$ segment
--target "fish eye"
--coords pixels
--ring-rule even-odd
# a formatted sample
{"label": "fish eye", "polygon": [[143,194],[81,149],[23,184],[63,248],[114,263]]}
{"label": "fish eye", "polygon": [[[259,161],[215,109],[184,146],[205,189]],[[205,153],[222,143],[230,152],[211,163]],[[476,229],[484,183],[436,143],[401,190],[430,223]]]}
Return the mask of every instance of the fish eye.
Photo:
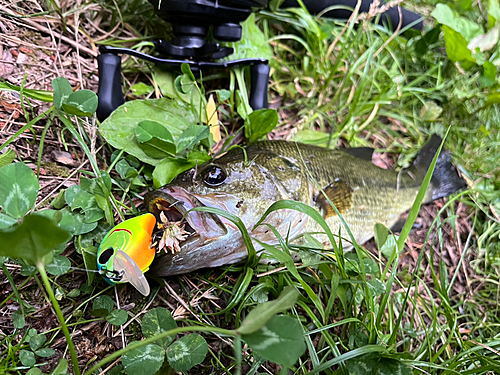
{"label": "fish eye", "polygon": [[225,181],[227,176],[226,175],[225,171],[220,167],[213,165],[205,169],[202,176],[203,177],[203,181],[209,186],[213,187],[221,185]]}
{"label": "fish eye", "polygon": [[111,247],[110,247],[104,251],[99,257],[99,263],[102,264],[106,264],[111,257],[114,253],[114,249]]}

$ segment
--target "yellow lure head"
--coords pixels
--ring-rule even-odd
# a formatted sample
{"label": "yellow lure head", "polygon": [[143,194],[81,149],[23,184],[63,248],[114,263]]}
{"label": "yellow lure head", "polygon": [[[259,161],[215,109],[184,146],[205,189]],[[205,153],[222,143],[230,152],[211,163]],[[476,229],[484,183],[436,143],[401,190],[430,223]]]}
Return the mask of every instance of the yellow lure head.
{"label": "yellow lure head", "polygon": [[113,285],[117,283],[130,282],[142,295],[148,295],[150,291],[149,285],[144,276],[155,256],[155,249],[151,248],[152,234],[156,224],[156,219],[154,215],[148,213],[129,219],[117,225],[105,236],[100,245],[97,254],[97,261],[98,269],[105,272],[104,278],[109,284]]}

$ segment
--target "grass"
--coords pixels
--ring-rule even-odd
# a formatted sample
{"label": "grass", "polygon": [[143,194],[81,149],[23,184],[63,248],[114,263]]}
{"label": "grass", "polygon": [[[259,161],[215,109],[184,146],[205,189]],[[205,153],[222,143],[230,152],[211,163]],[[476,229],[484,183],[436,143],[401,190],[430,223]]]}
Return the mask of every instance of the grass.
{"label": "grass", "polygon": [[[314,18],[299,9],[294,11],[261,12],[258,20],[270,38],[275,57],[271,62],[272,73],[270,86],[272,101],[278,103],[281,125],[269,137],[284,137],[329,145],[372,146],[381,154],[382,161],[400,168],[408,166],[419,148],[431,133],[447,134],[446,146],[471,182],[471,189],[420,210],[420,227],[396,240],[390,237],[344,253],[341,248],[335,257],[309,249],[303,249],[303,264],[297,264],[272,249],[279,263],[271,266],[258,265],[249,271],[237,266],[206,270],[168,279],[168,287],[156,283],[150,298],[142,299],[129,287],[104,290],[100,279],[81,287],[86,274],[76,271],[78,286],[69,274],[51,277],[51,282],[72,332],[81,367],[89,370],[106,351],[86,350],[86,345],[97,348],[105,339],[118,338],[118,342],[106,348],[113,351],[121,347],[120,332],[100,321],[88,335],[87,325],[94,324],[89,313],[97,296],[103,292],[127,308],[130,324],[123,329],[128,342],[140,338],[139,319],[147,310],[157,306],[168,307],[181,325],[199,326],[209,344],[209,353],[204,362],[188,373],[236,373],[240,362],[244,373],[275,373],[278,367],[253,354],[247,346],[243,346],[240,359],[234,352],[232,340],[215,334],[237,328],[252,309],[267,299],[275,299],[287,284],[297,287],[303,294],[295,308],[288,313],[302,323],[308,350],[290,370],[295,374],[320,373],[330,374],[353,373],[364,364],[382,373],[405,372],[439,374],[499,374],[500,330],[499,300],[500,206],[499,167],[500,141],[498,104],[484,109],[485,91],[478,83],[478,72],[464,70],[448,61],[440,39],[423,57],[415,53],[416,39],[408,39],[366,21],[345,24]],[[112,33],[98,43],[111,45],[129,45],[167,34],[163,25],[140,0],[99,4],[108,9],[100,18],[101,26]],[[44,305],[43,289],[37,275],[26,284],[26,270],[9,260],[5,274],[13,291],[9,297],[27,310],[29,325],[42,332],[58,326],[55,321],[44,323],[50,315],[32,307]],[[65,127],[74,135],[69,151],[80,152],[82,162],[88,160],[96,171],[100,165],[109,165],[112,148],[99,137],[91,137],[92,123],[69,124],[66,118],[55,133],[62,134]],[[27,369],[20,361],[18,351],[30,346],[18,337],[25,335],[26,329],[14,328],[9,321],[3,321],[0,334],[0,373],[25,373]],[[120,210],[144,189],[111,171]],[[135,81],[150,83],[151,67],[129,58],[123,65],[128,88]],[[67,355],[65,345],[59,342],[60,330],[50,332],[46,347],[55,347],[57,359]],[[425,121],[425,104],[436,103],[443,111],[435,121]],[[75,267],[84,267],[83,258],[69,247],[66,252]],[[72,13],[69,8],[55,11],[67,23]],[[435,2],[415,2],[416,9],[431,9]],[[32,114],[30,118],[43,128],[45,120]],[[143,166],[140,174],[148,184],[148,166]],[[98,12],[81,10],[93,20],[98,19]],[[43,368],[46,373],[56,365],[52,359]],[[281,250],[296,250],[285,241],[281,245]],[[14,142],[20,144],[22,131],[15,132]],[[239,124],[225,117],[228,129]],[[225,80],[213,80],[206,85],[226,84]],[[227,306],[231,307],[221,315],[213,314]],[[70,290],[79,290],[80,296],[71,297]],[[91,153],[102,146],[97,158]],[[63,137],[70,142],[67,130]]]}

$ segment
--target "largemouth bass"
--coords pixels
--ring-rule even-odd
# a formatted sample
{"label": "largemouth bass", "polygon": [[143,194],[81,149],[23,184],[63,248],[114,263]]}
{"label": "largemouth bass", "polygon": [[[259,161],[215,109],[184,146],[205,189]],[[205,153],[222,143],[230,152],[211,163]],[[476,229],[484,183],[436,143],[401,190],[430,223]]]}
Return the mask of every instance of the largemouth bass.
{"label": "largemouth bass", "polygon": [[[180,221],[189,209],[196,207],[215,207],[234,214],[242,220],[252,238],[268,244],[279,243],[267,225],[261,225],[252,230],[269,206],[280,200],[292,200],[306,203],[320,212],[334,234],[340,232],[343,238],[349,238],[330,202],[334,204],[348,225],[357,243],[362,244],[374,236],[375,223],[381,223],[390,228],[397,222],[401,214],[410,209],[432,160],[442,140],[434,135],[418,154],[412,167],[400,172],[380,168],[371,163],[372,152],[368,149],[331,150],[304,144],[282,141],[265,141],[254,144],[245,149],[235,148],[218,158],[183,173],[170,184],[145,196],[145,207],[158,218],[161,210],[170,221]],[[235,263],[245,259],[247,252],[240,232],[234,223],[220,216],[205,212],[191,211],[186,216],[186,230],[192,234],[180,243],[180,251],[157,256],[150,269],[151,273],[158,276],[166,276],[186,273],[197,269]],[[431,183],[425,197],[425,203],[448,195],[467,185],[450,162],[450,154],[443,150],[438,159]],[[270,214],[264,222],[274,226],[282,236],[292,239],[306,232],[324,232],[318,223],[305,214],[294,210],[279,210]],[[325,235],[317,235],[326,248],[332,248]],[[353,247],[349,242],[343,241],[344,248]]]}

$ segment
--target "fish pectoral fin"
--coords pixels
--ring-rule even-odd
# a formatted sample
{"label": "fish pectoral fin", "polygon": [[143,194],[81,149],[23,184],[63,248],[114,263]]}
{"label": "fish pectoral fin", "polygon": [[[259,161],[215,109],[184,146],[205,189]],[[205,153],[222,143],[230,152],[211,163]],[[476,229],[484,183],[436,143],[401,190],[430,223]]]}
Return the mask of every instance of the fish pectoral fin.
{"label": "fish pectoral fin", "polygon": [[135,261],[126,253],[120,250],[118,250],[115,255],[113,261],[113,269],[124,274],[123,275],[121,282],[128,282],[138,290],[143,296],[148,296],[150,292],[150,288],[148,283],[143,273]]}
{"label": "fish pectoral fin", "polygon": [[331,203],[334,205],[341,214],[345,213],[353,204],[353,190],[349,184],[341,180],[339,180],[332,183],[319,192],[318,193],[314,200],[320,209],[325,219],[329,217],[337,215],[337,214]]}
{"label": "fish pectoral fin", "polygon": [[374,149],[369,147],[360,147],[356,148],[351,148],[341,150],[351,155],[361,159],[366,160],[371,162],[372,160],[372,156],[374,152]]}

